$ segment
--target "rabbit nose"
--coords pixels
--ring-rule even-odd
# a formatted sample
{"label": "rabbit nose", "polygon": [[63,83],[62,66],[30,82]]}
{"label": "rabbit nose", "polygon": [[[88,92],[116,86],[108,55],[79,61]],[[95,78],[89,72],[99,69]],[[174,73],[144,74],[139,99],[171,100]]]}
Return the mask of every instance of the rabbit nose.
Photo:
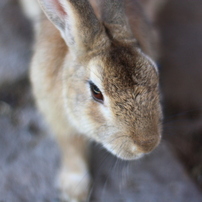
{"label": "rabbit nose", "polygon": [[146,140],[138,141],[139,142],[135,141],[133,142],[138,146],[139,150],[143,152],[144,153],[148,153],[152,151],[159,143],[160,142],[160,138],[155,137],[151,137],[153,138],[150,138]]}

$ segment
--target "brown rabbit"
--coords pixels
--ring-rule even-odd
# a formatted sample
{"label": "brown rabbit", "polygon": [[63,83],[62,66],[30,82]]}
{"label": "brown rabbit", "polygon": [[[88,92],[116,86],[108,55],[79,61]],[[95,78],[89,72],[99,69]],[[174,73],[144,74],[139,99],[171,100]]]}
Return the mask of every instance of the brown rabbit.
{"label": "brown rabbit", "polygon": [[102,144],[105,148],[118,157],[127,160],[137,159],[150,152],[159,144],[161,137],[161,123],[162,115],[159,97],[159,85],[158,72],[155,64],[150,57],[156,55],[152,52],[153,34],[152,27],[148,24],[139,1],[135,0],[108,0],[102,1],[88,0],[38,0],[46,16],[42,15],[37,28],[35,51],[31,66],[31,79],[36,100],[38,106],[52,128],[62,152],[62,164],[59,173],[58,180],[63,200],[72,201],[82,201],[86,199],[90,182],[87,159],[88,145],[86,139],[90,138]]}

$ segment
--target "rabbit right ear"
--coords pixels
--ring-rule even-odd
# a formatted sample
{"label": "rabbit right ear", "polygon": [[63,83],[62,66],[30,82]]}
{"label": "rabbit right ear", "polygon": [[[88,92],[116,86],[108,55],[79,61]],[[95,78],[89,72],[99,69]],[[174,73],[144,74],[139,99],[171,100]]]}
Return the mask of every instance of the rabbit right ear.
{"label": "rabbit right ear", "polygon": [[58,28],[62,36],[66,42],[69,48],[69,50],[76,54],[82,51],[86,51],[90,49],[94,46],[97,41],[104,41],[96,39],[104,36],[103,27],[95,15],[91,6],[87,0],[38,0],[41,5],[44,12],[52,23]]}
{"label": "rabbit right ear", "polygon": [[135,40],[129,25],[128,20],[126,16],[125,9],[125,1],[123,0],[105,0],[104,3],[103,10],[102,14],[105,25],[108,29],[108,30],[111,34],[111,36],[115,39],[127,42],[133,41],[136,42],[136,38]]}

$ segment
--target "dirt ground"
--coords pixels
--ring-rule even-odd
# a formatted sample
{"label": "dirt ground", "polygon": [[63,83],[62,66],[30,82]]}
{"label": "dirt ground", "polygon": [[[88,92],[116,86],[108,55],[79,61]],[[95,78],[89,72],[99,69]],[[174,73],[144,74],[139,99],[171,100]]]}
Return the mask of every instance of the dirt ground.
{"label": "dirt ground", "polygon": [[[162,41],[161,58],[159,64],[162,92],[162,97],[165,114],[164,125],[164,137],[162,143],[153,153],[138,161],[128,162],[122,161],[113,156],[98,145],[92,144],[91,172],[94,179],[88,201],[93,202],[202,202],[202,91],[202,65],[201,61],[202,55],[202,0],[169,0],[159,16],[157,26],[160,31]],[[31,55],[32,33],[29,22],[22,15],[18,3],[14,0],[0,0],[0,7],[0,202],[58,202],[58,192],[54,183],[60,161],[60,152],[46,125],[34,105],[27,74],[29,61]]]}

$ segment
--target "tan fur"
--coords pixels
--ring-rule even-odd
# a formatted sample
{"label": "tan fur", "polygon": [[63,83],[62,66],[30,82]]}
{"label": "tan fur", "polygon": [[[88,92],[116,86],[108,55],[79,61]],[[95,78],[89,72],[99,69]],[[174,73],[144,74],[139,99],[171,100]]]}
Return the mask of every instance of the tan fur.
{"label": "tan fur", "polygon": [[[143,154],[152,151],[159,143],[161,136],[161,121],[162,117],[159,96],[158,75],[155,65],[145,54],[156,57],[156,53],[151,49],[155,39],[151,33],[152,28],[145,19],[143,9],[136,0],[126,0],[126,13],[128,25],[124,26],[118,24],[114,24],[107,20],[108,15],[106,12],[104,18],[102,18],[99,1],[91,0],[90,1],[95,11],[96,16],[101,20],[106,18],[106,22],[102,23],[93,17],[93,12],[89,11],[91,17],[86,16],[86,11],[91,8],[86,4],[87,8],[83,9],[78,4],[85,1],[75,1],[71,0],[66,4],[71,7],[74,22],[79,29],[72,30],[73,37],[67,40],[65,34],[61,37],[60,33],[44,15],[41,16],[40,24],[36,40],[35,51],[32,62],[30,75],[37,104],[39,108],[46,118],[53,130],[56,138],[61,148],[63,156],[61,169],[59,175],[59,186],[63,194],[63,199],[80,201],[85,199],[90,182],[88,171],[86,151],[88,150],[85,137],[95,140],[101,144],[114,154],[123,159],[133,159],[141,157]],[[98,103],[92,99],[88,81],[91,80],[99,87],[103,94],[104,98],[104,104]],[[77,179],[72,180],[71,176],[80,176],[82,175],[87,176],[83,180],[83,184],[75,191],[78,182],[80,181]],[[52,17],[49,18],[62,29],[60,20]],[[39,0],[44,7],[43,0]],[[93,24],[93,29],[89,28]],[[86,32],[90,35],[85,36]],[[120,30],[121,27],[125,29]]]}

